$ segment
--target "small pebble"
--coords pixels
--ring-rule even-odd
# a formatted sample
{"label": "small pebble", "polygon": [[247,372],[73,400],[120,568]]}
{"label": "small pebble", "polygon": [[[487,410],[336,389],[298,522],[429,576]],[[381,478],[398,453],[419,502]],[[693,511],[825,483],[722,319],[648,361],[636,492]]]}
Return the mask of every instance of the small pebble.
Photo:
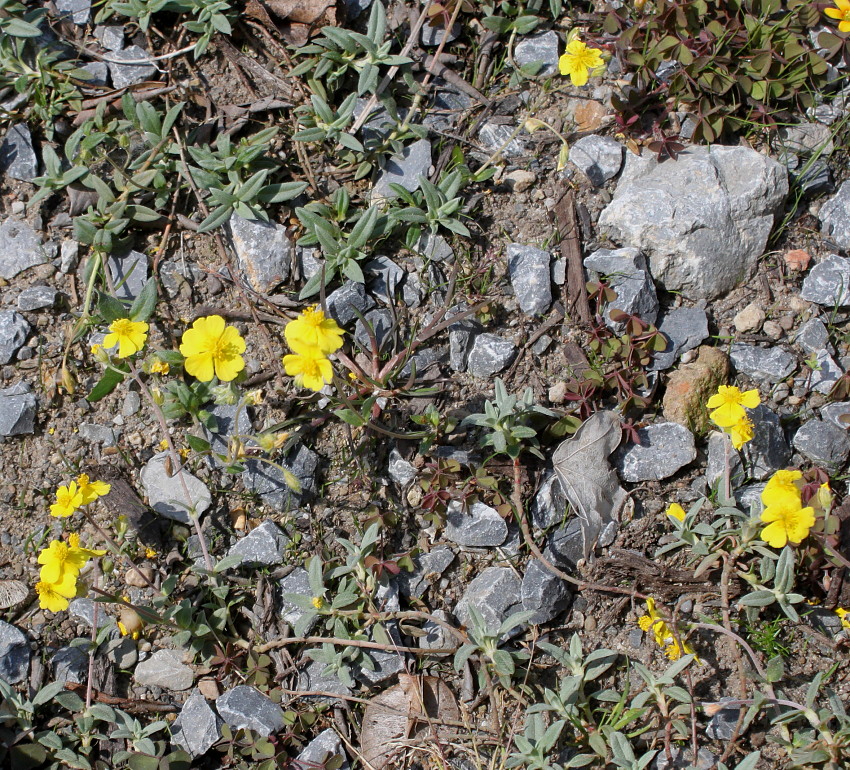
{"label": "small pebble", "polygon": [[24,213],[26,208],[24,201],[14,201],[11,205],[11,212],[14,214],[19,215]]}
{"label": "small pebble", "polygon": [[790,394],[790,389],[787,383],[781,382],[775,388],[772,394],[773,400],[779,403],[787,399]]}
{"label": "small pebble", "polygon": [[778,340],[783,336],[784,332],[783,327],[778,323],[774,321],[765,321],[762,327],[762,330],[764,334],[774,340]]}
{"label": "small pebble", "polygon": [[789,405],[796,406],[803,402],[805,398],[795,395],[790,395],[787,400]]}

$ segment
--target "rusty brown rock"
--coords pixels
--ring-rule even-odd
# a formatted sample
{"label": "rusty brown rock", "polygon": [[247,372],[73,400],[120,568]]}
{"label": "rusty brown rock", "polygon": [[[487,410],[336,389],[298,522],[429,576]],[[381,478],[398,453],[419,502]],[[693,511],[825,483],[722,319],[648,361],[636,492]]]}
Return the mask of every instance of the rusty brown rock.
{"label": "rusty brown rock", "polygon": [[716,348],[702,345],[698,351],[697,360],[690,364],[683,365],[670,375],[663,401],[663,416],[669,420],[682,424],[698,435],[704,434],[710,427],[706,402],[716,392],[719,385],[726,383],[730,373],[729,360],[726,354]]}

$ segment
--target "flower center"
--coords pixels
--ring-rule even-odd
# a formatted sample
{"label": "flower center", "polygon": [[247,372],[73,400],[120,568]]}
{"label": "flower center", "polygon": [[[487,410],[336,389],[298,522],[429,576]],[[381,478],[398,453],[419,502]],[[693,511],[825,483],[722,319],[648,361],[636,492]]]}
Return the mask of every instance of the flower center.
{"label": "flower center", "polygon": [[317,360],[312,358],[308,358],[304,357],[304,374],[309,377],[321,377],[321,371]]}
{"label": "flower center", "polygon": [[219,360],[227,360],[236,356],[238,352],[235,344],[231,342],[227,342],[223,337],[220,337],[215,340],[211,346],[210,352],[213,357]]}
{"label": "flower center", "polygon": [[127,336],[133,331],[133,322],[128,319],[120,319],[115,321],[112,327],[114,333],[120,336]]}

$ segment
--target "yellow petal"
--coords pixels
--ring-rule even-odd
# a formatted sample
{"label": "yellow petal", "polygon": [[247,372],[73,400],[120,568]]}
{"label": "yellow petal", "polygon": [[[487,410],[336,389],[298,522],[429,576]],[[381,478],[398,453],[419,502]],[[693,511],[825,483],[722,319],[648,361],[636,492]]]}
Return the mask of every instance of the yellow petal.
{"label": "yellow petal", "polygon": [[214,375],[214,368],[212,355],[209,353],[201,353],[196,355],[192,355],[186,358],[184,365],[186,372],[200,381],[204,382],[208,382],[212,380]]}

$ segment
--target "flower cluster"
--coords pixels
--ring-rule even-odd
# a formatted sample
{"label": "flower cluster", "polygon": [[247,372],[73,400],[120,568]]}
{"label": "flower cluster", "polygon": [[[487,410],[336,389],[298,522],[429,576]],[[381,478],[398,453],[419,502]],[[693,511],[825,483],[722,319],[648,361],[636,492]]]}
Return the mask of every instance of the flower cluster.
{"label": "flower cluster", "polygon": [[707,403],[708,408],[712,410],[709,415],[710,419],[725,432],[729,435],[735,449],[739,449],[753,437],[753,425],[744,408],[753,409],[760,404],[760,397],[755,389],[743,392],[734,386],[724,386],[720,385],[717,393],[710,398]]}
{"label": "flower cluster", "polygon": [[56,502],[50,505],[50,515],[61,518],[69,517],[78,509],[93,502],[98,498],[109,493],[111,485],[98,481],[90,481],[88,475],[82,473],[75,481],[71,481],[67,486],[60,486],[56,493]]}
{"label": "flower cluster", "polygon": [[652,631],[655,641],[670,660],[678,660],[682,654],[695,654],[694,649],[684,641],[680,645],[662,617],[656,610],[654,600],[650,597],[646,599],[647,609],[647,614],[638,619],[638,626],[645,632]]}
{"label": "flower cluster", "polygon": [[343,343],[342,336],[344,332],[333,319],[326,318],[323,311],[311,306],[287,324],[284,330],[286,341],[293,353],[283,357],[283,364],[287,374],[294,377],[297,386],[319,391],[332,380],[333,370],[328,356],[340,348]]}
{"label": "flower cluster", "polygon": [[185,369],[187,373],[204,382],[211,381],[215,375],[221,382],[231,382],[246,366],[241,354],[246,351],[246,343],[235,326],[228,326],[221,316],[213,315],[196,319],[191,328],[185,331],[181,339],[180,352],[185,358]]}
{"label": "flower cluster", "polygon": [[107,551],[84,548],[80,546],[79,534],[71,533],[67,543],[55,539],[38,555],[38,563],[42,565],[40,572],[40,580],[34,588],[39,597],[41,608],[54,612],[67,609],[69,602],[77,593],[77,580],[82,569],[91,558],[104,555]]}
{"label": "flower cluster", "polygon": [[802,473],[798,471],[778,470],[770,479],[761,494],[761,499],[764,507],[760,519],[767,525],[761,532],[762,539],[773,548],[783,548],[787,543],[800,544],[808,535],[810,530],[815,524],[815,512],[813,507],[803,506],[801,485],[795,483],[802,479]]}
{"label": "flower cluster", "polygon": [[567,44],[565,53],[559,58],[559,70],[561,75],[569,76],[573,86],[583,86],[587,84],[591,72],[604,64],[600,50],[589,47],[583,42],[575,38]]}

